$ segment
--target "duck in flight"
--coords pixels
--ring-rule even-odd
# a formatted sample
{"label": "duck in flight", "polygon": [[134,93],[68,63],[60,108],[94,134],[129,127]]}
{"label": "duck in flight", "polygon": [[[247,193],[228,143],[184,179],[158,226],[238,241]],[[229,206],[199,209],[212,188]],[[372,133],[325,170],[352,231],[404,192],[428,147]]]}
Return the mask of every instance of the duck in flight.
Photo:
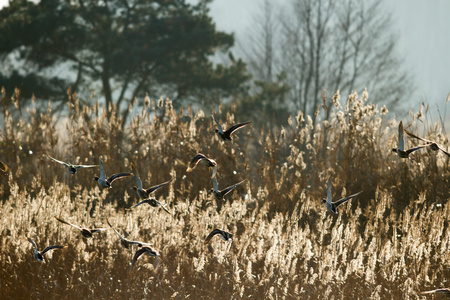
{"label": "duck in flight", "polygon": [[342,204],[357,196],[363,192],[361,191],[357,193],[341,199],[334,202],[332,202],[331,187],[331,178],[329,178],[327,184],[327,198],[322,199],[322,201],[325,205],[328,211],[337,214],[337,208]]}
{"label": "duck in flight", "polygon": [[168,184],[172,181],[170,178],[170,180],[160,184],[151,187],[147,189],[142,188],[142,182],[140,178],[136,168],[133,162],[131,162],[131,167],[135,177],[136,185],[138,185],[133,187],[133,188],[137,193],[140,199],[148,199],[150,196],[150,194],[162,187]]}
{"label": "duck in flight", "polygon": [[111,187],[112,182],[116,180],[127,176],[131,176],[133,174],[131,173],[121,173],[115,174],[107,178],[104,170],[103,165],[100,159],[99,158],[100,173],[100,177],[95,177],[94,180],[97,181],[97,182],[101,188],[112,188],[112,185]]}
{"label": "duck in flight", "polygon": [[77,169],[82,168],[90,168],[99,166],[97,165],[72,165],[74,164],[64,162],[56,159],[48,155],[46,155],[47,157],[56,162],[63,165],[68,168],[68,169],[71,174],[75,174],[77,173]]}
{"label": "duck in flight", "polygon": [[253,121],[249,121],[231,126],[230,128],[225,131],[223,131],[223,129],[220,124],[216,118],[214,114],[213,113],[213,117],[217,125],[217,129],[215,131],[220,137],[221,138],[224,140],[232,141],[231,135],[236,131],[246,125],[252,122]]}
{"label": "duck in flight", "polygon": [[86,238],[90,238],[94,235],[92,234],[98,232],[103,231],[108,229],[106,228],[98,228],[90,229],[76,225],[70,223],[63,220],[59,218],[55,217],[55,219],[62,223],[66,224],[75,228],[80,231],[81,235]]}
{"label": "duck in flight", "polygon": [[147,246],[151,246],[151,244],[142,242],[129,240],[125,238],[110,224],[109,220],[107,220],[108,225],[113,229],[118,236],[121,244],[124,248],[129,249],[131,245],[136,245],[139,247]]}
{"label": "duck in flight", "polygon": [[222,190],[218,190],[218,184],[216,179],[214,178],[212,178],[213,188],[209,192],[214,194],[215,198],[220,200],[224,200],[224,197],[233,190],[239,185],[243,183],[246,180],[244,180],[226,188]]}
{"label": "duck in flight", "polygon": [[436,151],[441,151],[445,154],[450,157],[450,153],[443,149],[443,147],[436,143],[436,142],[419,137],[410,132],[405,129],[404,131],[411,137],[415,138],[427,143],[428,144],[424,146],[429,146],[431,150]]}
{"label": "duck in flight", "polygon": [[34,248],[33,251],[33,257],[37,260],[42,262],[43,260],[44,262],[44,254],[50,250],[57,249],[61,249],[67,247],[58,245],[50,246],[46,247],[43,251],[38,251],[38,249],[36,243],[31,238],[27,237],[28,241],[32,244]]}
{"label": "duck in flight", "polygon": [[190,172],[196,167],[198,163],[200,163],[208,167],[213,167],[212,175],[211,178],[215,177],[217,170],[217,164],[215,160],[211,159],[204,155],[200,153],[197,154],[197,155],[193,157],[187,169],[186,168],[186,172]]}
{"label": "duck in flight", "polygon": [[230,233],[220,229],[216,228],[208,235],[204,242],[204,244],[208,244],[209,242],[214,236],[219,234],[221,238],[225,241],[230,242],[232,242],[233,236],[234,235]]}
{"label": "duck in flight", "polygon": [[390,151],[397,153],[400,158],[409,158],[409,154],[422,148],[429,146],[430,145],[423,145],[412,148],[405,150],[404,144],[403,131],[404,131],[402,121],[400,121],[398,128],[398,148],[392,148],[392,150]]}

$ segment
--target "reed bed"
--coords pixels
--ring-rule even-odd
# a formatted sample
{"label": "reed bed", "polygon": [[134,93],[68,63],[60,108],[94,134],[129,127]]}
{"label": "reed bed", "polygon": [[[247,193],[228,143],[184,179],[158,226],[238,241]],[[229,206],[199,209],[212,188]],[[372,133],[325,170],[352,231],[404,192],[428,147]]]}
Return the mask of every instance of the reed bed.
{"label": "reed bed", "polygon": [[[211,299],[412,299],[423,298],[421,291],[450,285],[450,180],[449,157],[426,148],[411,154],[411,159],[403,160],[389,150],[397,145],[397,120],[392,118],[385,108],[370,103],[366,92],[361,95],[353,94],[341,104],[338,93],[317,113],[331,116],[313,127],[311,117],[300,114],[289,118],[289,126],[276,131],[248,126],[236,133],[234,143],[223,143],[213,134],[214,126],[210,113],[188,109],[175,111],[167,98],[153,101],[147,97],[142,107],[130,106],[132,120],[124,127],[114,107],[110,108],[111,117],[97,104],[83,106],[73,93],[64,116],[52,112],[51,102],[43,111],[34,103],[25,111],[21,110],[19,97],[8,98],[3,90],[0,160],[8,165],[10,172],[0,174],[0,231],[0,299],[36,298],[57,299],[83,298],[124,299]],[[172,183],[156,192],[156,198],[167,206],[172,213],[145,205],[128,209],[139,200],[131,187],[135,184],[133,176],[115,182],[111,190],[100,190],[93,178],[99,173],[98,168],[82,169],[72,176],[65,168],[47,158],[45,154],[71,163],[96,164],[102,159],[107,175],[130,170],[130,161],[135,161],[145,188],[172,179]],[[144,254],[130,271],[130,264],[136,249],[128,250],[121,247],[116,234],[112,230],[96,233],[92,239],[85,239],[74,229],[56,221],[54,217],[89,227],[107,227],[107,219],[126,237],[151,243],[160,253],[159,260]],[[201,166],[186,174],[187,163],[199,151],[217,160],[219,188],[223,188],[242,180],[248,180],[226,197],[226,202],[219,208],[207,192],[212,187],[209,170]],[[404,119],[405,128],[448,147],[448,137],[439,122],[422,130],[418,126],[424,118],[420,112]],[[334,198],[362,191],[361,195],[340,207],[337,216],[328,212],[320,200],[326,196],[326,180],[332,178]],[[44,263],[34,260],[28,237],[33,238],[41,250],[52,243],[68,247],[48,252]],[[207,246],[202,243],[213,228],[221,228],[235,235],[231,245],[216,236]],[[232,108],[219,107],[216,115],[223,125],[248,120],[236,120]],[[406,145],[418,145],[417,141],[405,137]]]}

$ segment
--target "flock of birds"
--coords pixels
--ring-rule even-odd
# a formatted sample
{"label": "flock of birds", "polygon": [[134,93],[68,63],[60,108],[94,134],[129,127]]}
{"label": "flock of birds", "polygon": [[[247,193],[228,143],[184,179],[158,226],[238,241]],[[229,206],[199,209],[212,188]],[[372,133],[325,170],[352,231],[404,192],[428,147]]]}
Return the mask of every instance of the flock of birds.
{"label": "flock of birds", "polygon": [[[114,181],[125,177],[134,175],[136,184],[133,188],[142,201],[131,207],[131,209],[146,203],[153,207],[160,207],[166,212],[170,214],[169,210],[161,203],[150,195],[157,190],[169,184],[172,180],[144,189],[134,162],[131,160],[131,172],[118,173],[107,177],[101,160],[99,158],[99,165],[76,165],[58,160],[47,155],[52,160],[68,168],[70,174],[76,174],[78,169],[100,167],[100,177],[94,178],[101,188],[111,188]],[[443,147],[432,141],[419,137],[404,129],[401,121],[398,127],[398,148],[391,149],[401,158],[408,158],[411,153],[421,149],[427,147],[435,151],[441,151],[446,155],[450,157],[450,153],[444,150]],[[219,191],[216,177],[218,165],[216,161],[198,152],[191,160],[186,171],[190,172],[199,164],[212,168],[211,179],[213,187],[209,192],[213,194],[216,200],[224,201],[224,197],[245,181],[244,180]],[[129,250],[132,245],[136,245],[139,249],[135,253],[131,265],[132,270],[138,258],[143,254],[146,253],[158,259],[159,253],[151,247],[151,244],[139,241],[134,241],[124,238],[111,223],[107,220],[109,227],[112,228],[119,238],[121,246]],[[362,193],[362,191],[336,201],[332,202],[331,183],[331,178],[328,178],[327,185],[327,196],[321,200],[328,211],[337,214],[337,208],[351,199]],[[234,125],[225,131],[213,114],[217,127],[215,131],[222,140],[227,141],[232,141],[232,134],[253,121],[250,121]],[[73,224],[59,218],[54,217],[60,222],[79,230],[81,234],[84,238],[91,238],[93,234],[99,232],[109,229],[110,228],[98,228],[90,229]],[[44,254],[51,250],[64,248],[65,246],[56,245],[47,247],[43,251],[39,251],[36,244],[32,239],[28,237],[28,241],[34,246],[33,254],[34,258],[39,261],[44,261]],[[233,234],[221,229],[215,228],[206,238],[203,244],[207,244],[215,235],[219,235],[223,240],[231,243],[233,239]],[[403,131],[411,137],[426,143],[406,150],[403,137]],[[444,288],[423,292],[423,294],[440,293],[450,295],[450,289]],[[9,171],[8,167],[2,161],[0,165],[2,170]]]}

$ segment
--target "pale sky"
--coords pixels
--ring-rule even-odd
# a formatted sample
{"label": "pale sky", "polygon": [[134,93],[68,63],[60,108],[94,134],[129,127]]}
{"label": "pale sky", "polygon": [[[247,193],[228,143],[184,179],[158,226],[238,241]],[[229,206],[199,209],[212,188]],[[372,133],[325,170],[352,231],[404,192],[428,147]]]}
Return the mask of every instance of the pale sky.
{"label": "pale sky", "polygon": [[[394,1],[385,1],[387,9],[393,13],[394,25],[393,32],[397,33],[399,37],[398,49],[400,57],[404,57],[405,67],[414,75],[417,92],[412,99],[404,99],[415,109],[418,103],[424,101],[432,105],[437,102],[442,107],[450,90],[450,19],[447,14],[450,10],[450,0],[396,0]],[[215,0],[211,6],[211,14],[217,25],[218,29],[229,32],[236,32],[238,36],[250,26],[252,15],[263,0]],[[0,8],[7,4],[8,0],[0,0]],[[291,0],[276,0],[285,4]],[[187,2],[198,2],[195,0],[188,0]]]}

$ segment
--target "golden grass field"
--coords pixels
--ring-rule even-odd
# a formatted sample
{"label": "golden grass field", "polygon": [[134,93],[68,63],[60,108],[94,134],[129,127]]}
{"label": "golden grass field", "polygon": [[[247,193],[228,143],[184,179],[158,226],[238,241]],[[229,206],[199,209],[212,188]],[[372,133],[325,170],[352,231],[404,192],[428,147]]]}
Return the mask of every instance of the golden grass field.
{"label": "golden grass field", "polygon": [[[289,119],[289,126],[271,131],[249,125],[236,132],[234,143],[225,143],[213,134],[214,124],[210,115],[200,111],[174,111],[169,100],[152,101],[146,98],[144,107],[130,107],[132,120],[123,130],[114,114],[110,121],[99,105],[83,106],[73,94],[64,116],[57,117],[50,104],[40,112],[33,103],[29,109],[20,108],[17,98],[8,99],[3,91],[0,159],[11,171],[0,174],[0,249],[0,299],[7,299],[213,299],[441,299],[440,295],[421,295],[421,291],[450,286],[450,180],[449,157],[426,148],[412,153],[409,160],[399,158],[390,148],[397,146],[397,127],[400,120],[392,119],[385,109],[371,104],[366,93],[340,101],[336,94],[328,108],[331,118],[312,127],[311,118],[300,114]],[[136,184],[132,176],[115,182],[111,190],[100,190],[93,177],[99,175],[99,168],[81,169],[74,176],[64,167],[48,159],[44,154],[77,164],[96,164],[102,159],[107,175],[119,172],[130,172],[130,161],[135,161],[145,188],[172,179],[172,183],[156,192],[155,197],[167,206],[171,213],[146,205],[127,210],[139,200],[132,187]],[[151,243],[160,253],[158,263],[149,255],[142,255],[130,272],[130,264],[137,247],[130,250],[121,247],[117,236],[112,230],[96,233],[92,239],[83,239],[77,230],[56,221],[54,216],[87,227],[108,227],[107,218],[125,237]],[[210,170],[200,165],[192,172],[186,173],[187,164],[198,151],[218,161],[218,187],[223,188],[245,179],[245,183],[226,196],[226,201],[220,209],[207,192],[211,187]],[[422,109],[402,120],[406,130],[439,142],[446,150],[450,143],[441,122],[427,121]],[[331,175],[333,199],[363,191],[358,197],[339,207],[337,215],[328,212],[321,200],[326,194],[326,183]],[[40,250],[51,244],[68,246],[47,253],[45,262],[35,261],[28,237],[34,239]],[[235,235],[231,245],[215,236],[207,246],[202,242],[213,228],[221,228]],[[219,109],[215,115],[226,126],[248,120],[236,120],[232,110]],[[418,141],[405,137],[406,146],[418,145]]]}

